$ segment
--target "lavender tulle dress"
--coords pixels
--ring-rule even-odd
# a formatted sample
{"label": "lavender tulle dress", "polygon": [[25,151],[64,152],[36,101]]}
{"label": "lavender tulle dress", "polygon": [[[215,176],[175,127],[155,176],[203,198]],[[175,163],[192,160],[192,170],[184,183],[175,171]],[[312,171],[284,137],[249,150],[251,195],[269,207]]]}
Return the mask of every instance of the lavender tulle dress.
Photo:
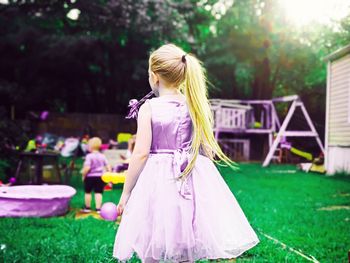
{"label": "lavender tulle dress", "polygon": [[188,154],[187,150],[190,142],[192,130],[192,124],[186,102],[175,101],[160,97],[148,100],[151,106],[152,118],[152,132],[153,136],[150,155],[134,187],[124,210],[116,236],[114,245],[113,256],[122,262],[127,262],[134,254],[144,262],[175,262],[188,261],[193,262],[200,259],[235,258],[259,243],[259,239],[249,223],[237,201],[212,161],[203,155],[199,155],[194,168],[191,174],[183,184],[175,179],[186,164]]}

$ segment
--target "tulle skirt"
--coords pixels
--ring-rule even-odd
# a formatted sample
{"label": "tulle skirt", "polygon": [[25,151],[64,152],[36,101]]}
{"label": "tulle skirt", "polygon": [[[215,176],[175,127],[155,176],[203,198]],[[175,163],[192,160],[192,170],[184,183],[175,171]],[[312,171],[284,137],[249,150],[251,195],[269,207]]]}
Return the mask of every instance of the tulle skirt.
{"label": "tulle skirt", "polygon": [[259,239],[249,223],[237,201],[212,161],[203,155],[199,155],[191,175],[186,182],[186,190],[190,197],[185,199],[179,192],[179,187],[174,181],[174,156],[170,154],[150,154],[143,170],[140,175],[125,207],[119,227],[116,234],[113,252],[113,256],[123,263],[129,260],[134,254],[144,262],[175,262],[188,261],[192,262],[201,259],[236,258],[244,252],[259,243]]}

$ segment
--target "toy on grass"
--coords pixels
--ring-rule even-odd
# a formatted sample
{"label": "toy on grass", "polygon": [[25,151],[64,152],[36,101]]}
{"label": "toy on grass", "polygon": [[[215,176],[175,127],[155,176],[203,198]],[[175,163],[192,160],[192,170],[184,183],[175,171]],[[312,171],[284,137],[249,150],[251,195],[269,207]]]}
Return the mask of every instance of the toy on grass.
{"label": "toy on grass", "polygon": [[101,217],[106,220],[110,221],[114,221],[116,220],[118,216],[118,212],[117,207],[114,203],[110,202],[107,202],[102,205],[100,212]]}
{"label": "toy on grass", "polygon": [[26,152],[32,152],[36,151],[37,147],[36,149],[36,143],[34,139],[30,140],[29,140],[25,149]]}
{"label": "toy on grass", "polygon": [[91,137],[87,134],[86,134],[82,137],[81,141],[80,146],[82,150],[85,153],[83,154],[87,154],[89,149],[88,142],[90,138]]}
{"label": "toy on grass", "polygon": [[107,172],[102,175],[102,180],[106,183],[114,183],[112,184],[124,183],[125,181],[125,177],[126,173],[124,172],[117,173],[113,172]]}
{"label": "toy on grass", "polygon": [[111,183],[107,183],[109,184],[106,184],[103,190],[106,191],[112,191],[113,189],[113,184]]}
{"label": "toy on grass", "polygon": [[108,143],[106,144],[101,144],[100,150],[103,151],[108,150],[110,146]]}
{"label": "toy on grass", "polygon": [[323,174],[327,172],[326,171],[324,164],[324,156],[323,151],[317,158],[313,159],[313,161],[309,163],[299,163],[297,167],[301,170],[307,172],[314,172]]}
{"label": "toy on grass", "polygon": [[132,138],[133,135],[130,133],[118,133],[117,138],[118,148],[121,149],[127,149],[128,145],[128,142],[130,138]]}
{"label": "toy on grass", "polygon": [[54,145],[54,150],[57,151],[61,151],[62,147],[63,149],[64,143],[64,137],[63,139],[62,137],[58,139],[55,146]]}
{"label": "toy on grass", "polygon": [[61,155],[64,157],[69,157],[74,155],[74,151],[76,150],[79,145],[79,139],[72,137],[68,138],[64,141],[64,144],[61,150]]}

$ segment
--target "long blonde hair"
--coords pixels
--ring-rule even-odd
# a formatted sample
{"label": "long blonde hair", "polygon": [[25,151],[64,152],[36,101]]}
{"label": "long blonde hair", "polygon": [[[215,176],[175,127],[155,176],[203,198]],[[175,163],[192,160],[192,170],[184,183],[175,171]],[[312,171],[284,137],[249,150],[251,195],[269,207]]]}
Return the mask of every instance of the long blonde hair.
{"label": "long blonde hair", "polygon": [[[191,158],[187,166],[181,175],[181,179],[184,179],[192,170],[201,147],[206,156],[218,164],[220,160],[235,170],[237,164],[231,160],[223,153],[214,136],[213,129],[213,116],[208,99],[206,72],[201,63],[193,54],[186,53],[180,48],[173,44],[166,44],[151,53],[149,60],[150,70],[157,74],[170,86],[175,88],[179,87],[184,94],[188,103],[190,115],[192,120],[193,128],[192,140],[190,147]],[[215,155],[219,160],[215,160]]]}

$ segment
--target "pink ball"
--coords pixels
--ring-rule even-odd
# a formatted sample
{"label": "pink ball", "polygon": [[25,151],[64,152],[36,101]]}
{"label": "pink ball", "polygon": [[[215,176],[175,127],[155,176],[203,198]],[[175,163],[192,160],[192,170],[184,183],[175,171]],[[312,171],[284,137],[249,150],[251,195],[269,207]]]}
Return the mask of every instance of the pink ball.
{"label": "pink ball", "polygon": [[117,219],[118,215],[117,207],[114,203],[110,202],[107,202],[102,205],[100,213],[101,217],[105,219],[106,220],[111,221],[115,221]]}
{"label": "pink ball", "polygon": [[16,182],[16,178],[15,177],[11,177],[9,181],[11,185],[12,184],[15,184]]}

